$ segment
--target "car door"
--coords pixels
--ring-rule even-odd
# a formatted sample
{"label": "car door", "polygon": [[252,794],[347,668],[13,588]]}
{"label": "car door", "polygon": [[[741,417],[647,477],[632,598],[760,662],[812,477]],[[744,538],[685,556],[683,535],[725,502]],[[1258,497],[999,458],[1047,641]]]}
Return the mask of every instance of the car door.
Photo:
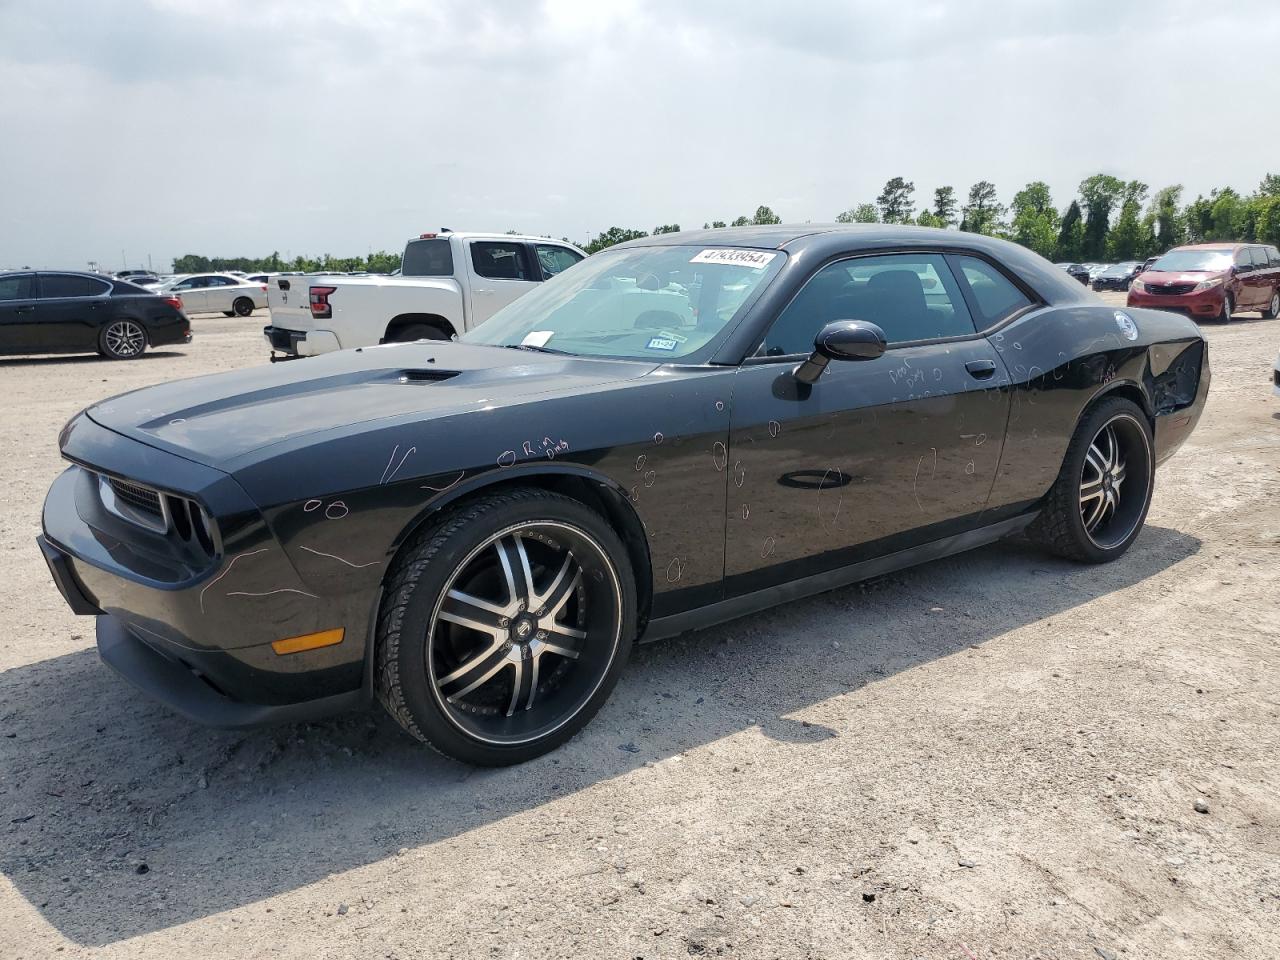
{"label": "car door", "polygon": [[1249,251],[1252,261],[1252,270],[1249,276],[1249,283],[1252,288],[1252,308],[1261,310],[1267,306],[1271,297],[1274,280],[1269,264],[1269,259],[1266,249],[1260,246],[1249,247]]}
{"label": "car door", "polygon": [[176,294],[182,299],[184,313],[188,315],[207,312],[207,286],[208,278],[203,276],[193,276],[181,280],[171,288],[169,292]]}
{"label": "car door", "polygon": [[[978,526],[997,471],[1008,416],[1007,373],[995,348],[977,332],[967,291],[942,254],[922,252],[850,257],[823,266],[806,283],[770,327],[758,351],[735,375],[729,447],[722,453],[729,491],[726,543],[726,587],[730,596],[893,552]],[[841,319],[868,320],[883,328],[889,347],[881,358],[864,361],[833,361],[810,388],[793,375],[823,325]]]}
{"label": "car door", "polygon": [[206,310],[211,313],[227,312],[232,311],[234,301],[241,292],[240,284],[232,278],[220,276],[208,276],[205,290],[206,304]]}
{"label": "car door", "polygon": [[0,277],[0,354],[10,354],[26,352],[37,319],[38,302],[35,296],[34,274],[26,273]]}
{"label": "car door", "polygon": [[55,352],[93,350],[97,348],[99,332],[111,312],[111,282],[96,277],[74,274],[40,273],[37,277],[38,308],[36,322],[31,332],[35,349]]}
{"label": "car door", "polygon": [[475,324],[479,324],[535,286],[541,280],[541,274],[532,262],[528,245],[520,241],[471,240],[468,244],[470,267],[471,308]]}

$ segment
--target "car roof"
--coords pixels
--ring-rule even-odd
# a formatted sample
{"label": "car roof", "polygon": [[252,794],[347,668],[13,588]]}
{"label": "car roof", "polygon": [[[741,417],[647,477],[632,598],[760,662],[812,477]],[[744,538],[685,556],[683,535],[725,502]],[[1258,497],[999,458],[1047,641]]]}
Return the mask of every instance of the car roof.
{"label": "car roof", "polygon": [[1241,247],[1252,245],[1241,242],[1209,242],[1205,243],[1183,245],[1172,249],[1174,250],[1235,250]]}

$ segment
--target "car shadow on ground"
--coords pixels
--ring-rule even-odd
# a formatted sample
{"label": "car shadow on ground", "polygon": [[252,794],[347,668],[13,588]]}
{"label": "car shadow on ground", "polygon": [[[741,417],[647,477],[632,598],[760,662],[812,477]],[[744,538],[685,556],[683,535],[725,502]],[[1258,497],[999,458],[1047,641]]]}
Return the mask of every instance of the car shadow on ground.
{"label": "car shadow on ground", "polygon": [[148,350],[142,354],[127,361],[111,360],[95,353],[77,354],[62,354],[26,357],[10,357],[0,358],[0,369],[7,367],[17,368],[59,364],[81,364],[100,363],[104,364],[135,363],[151,359],[168,358],[185,355],[180,351],[160,349],[162,350]]}
{"label": "car shadow on ground", "polygon": [[[607,706],[584,732],[562,749],[522,766],[496,770],[473,769],[448,761],[412,741],[380,712],[247,732],[212,731],[194,726],[148,701],[103,666],[91,648],[0,673],[0,869],[49,924],[80,945],[104,945],[246,905],[488,825],[689,750],[751,729],[803,751],[839,732],[792,715],[877,680],[954,654],[1142,582],[1199,551],[1200,541],[1173,529],[1148,526],[1126,558],[1098,568],[1052,559],[1023,542],[1007,542],[783,606],[754,617],[639,649]],[[83,640],[91,639],[92,622],[84,619]]]}

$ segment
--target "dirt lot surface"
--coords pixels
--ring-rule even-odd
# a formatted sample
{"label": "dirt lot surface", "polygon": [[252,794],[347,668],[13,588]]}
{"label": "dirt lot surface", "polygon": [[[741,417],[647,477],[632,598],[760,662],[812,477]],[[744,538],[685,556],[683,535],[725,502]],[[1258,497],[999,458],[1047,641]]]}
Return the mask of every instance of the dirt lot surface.
{"label": "dirt lot surface", "polygon": [[35,545],[44,493],[60,469],[55,437],[66,418],[96,399],[151,383],[265,362],[261,314],[249,319],[197,318],[195,343],[122,364],[86,358],[0,361],[0,918],[0,956],[382,958],[486,957],[1171,958],[1275,958],[1280,951],[1280,407],[1268,386],[1280,325],[1250,317],[1207,329],[1214,380],[1207,412],[1190,444],[1161,471],[1147,529],[1125,559],[1100,569],[1060,562],[1019,543],[997,545],[639,651],[605,711],[565,749],[514,770],[468,770],[417,746],[381,715],[355,715],[311,725],[230,734],[195,727],[146,700],[98,662],[91,620],[73,617],[55,591]]}

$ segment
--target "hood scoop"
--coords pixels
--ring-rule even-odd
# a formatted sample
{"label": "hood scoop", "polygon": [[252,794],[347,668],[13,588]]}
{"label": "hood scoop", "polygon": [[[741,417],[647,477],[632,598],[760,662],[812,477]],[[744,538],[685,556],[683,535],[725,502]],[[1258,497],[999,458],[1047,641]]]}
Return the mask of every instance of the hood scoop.
{"label": "hood scoop", "polygon": [[461,371],[438,369],[407,369],[399,371],[390,378],[394,381],[401,383],[433,383],[448,380],[459,375]]}

